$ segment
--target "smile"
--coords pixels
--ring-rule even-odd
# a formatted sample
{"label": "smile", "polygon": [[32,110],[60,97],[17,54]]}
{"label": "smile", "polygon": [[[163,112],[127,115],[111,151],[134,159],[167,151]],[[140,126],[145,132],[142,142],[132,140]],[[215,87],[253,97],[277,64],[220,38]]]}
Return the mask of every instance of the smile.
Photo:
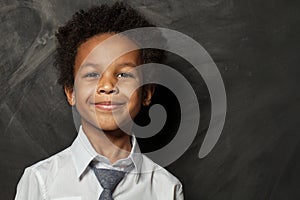
{"label": "smile", "polygon": [[118,109],[124,106],[126,104],[124,103],[116,102],[106,101],[105,102],[101,102],[97,103],[94,104],[96,108],[102,110],[106,111],[110,111]]}

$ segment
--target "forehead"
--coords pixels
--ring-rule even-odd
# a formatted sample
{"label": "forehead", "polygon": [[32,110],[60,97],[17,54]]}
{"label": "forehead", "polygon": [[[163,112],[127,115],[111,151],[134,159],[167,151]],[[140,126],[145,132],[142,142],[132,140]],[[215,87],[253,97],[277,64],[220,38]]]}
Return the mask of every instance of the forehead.
{"label": "forehead", "polygon": [[[139,62],[140,58],[139,50],[130,51],[133,49],[138,49],[137,45],[131,40],[125,37],[126,36],[117,35],[110,33],[106,33],[104,34],[94,36],[79,46],[76,57],[75,62],[75,71],[77,71],[80,67],[86,63],[95,63],[102,66],[107,66],[115,62],[124,62],[128,61],[128,59],[132,62]],[[121,55],[129,51],[131,52]]]}

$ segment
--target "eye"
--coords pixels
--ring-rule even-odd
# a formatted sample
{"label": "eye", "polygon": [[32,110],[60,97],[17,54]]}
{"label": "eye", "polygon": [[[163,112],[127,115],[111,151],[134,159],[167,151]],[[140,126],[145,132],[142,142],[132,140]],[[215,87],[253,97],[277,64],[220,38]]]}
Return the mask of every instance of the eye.
{"label": "eye", "polygon": [[96,78],[100,77],[100,74],[99,74],[95,72],[91,72],[93,73],[89,73],[84,76],[84,77],[89,78]]}
{"label": "eye", "polygon": [[119,73],[118,75],[117,73],[117,78],[134,78],[134,75],[130,73]]}

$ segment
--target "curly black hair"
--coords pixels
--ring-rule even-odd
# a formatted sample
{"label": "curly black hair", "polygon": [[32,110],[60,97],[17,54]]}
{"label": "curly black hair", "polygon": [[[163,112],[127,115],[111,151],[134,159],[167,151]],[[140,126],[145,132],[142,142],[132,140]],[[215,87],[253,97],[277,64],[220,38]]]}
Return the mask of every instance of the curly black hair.
{"label": "curly black hair", "polygon": [[[73,88],[74,82],[74,65],[78,47],[90,38],[103,33],[118,33],[135,28],[148,27],[156,27],[151,23],[142,15],[137,11],[125,3],[117,2],[112,5],[105,4],[98,6],[94,6],[85,11],[81,10],[74,14],[70,20],[63,26],[58,29],[56,36],[58,42],[56,52],[54,65],[58,70],[59,74],[58,83],[64,87],[62,88]],[[165,58],[163,51],[156,49],[143,49],[141,52],[141,60],[143,64],[152,62],[159,63]]]}

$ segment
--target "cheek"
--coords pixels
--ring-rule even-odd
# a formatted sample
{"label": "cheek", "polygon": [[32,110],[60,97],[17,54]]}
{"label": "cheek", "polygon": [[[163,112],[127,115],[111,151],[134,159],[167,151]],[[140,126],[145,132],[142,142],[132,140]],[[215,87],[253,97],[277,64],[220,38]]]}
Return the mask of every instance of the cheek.
{"label": "cheek", "polygon": [[129,97],[137,95],[137,93],[141,93],[140,92],[139,82],[137,81],[131,80],[133,81],[122,81],[118,82],[118,85],[117,86],[123,95],[125,95],[129,100]]}
{"label": "cheek", "polygon": [[139,89],[132,93],[132,94],[129,101],[129,107],[131,114],[132,114],[136,115],[140,110],[142,103],[142,93],[141,89]]}
{"label": "cheek", "polygon": [[84,102],[85,101],[89,99],[87,98],[91,98],[94,99],[95,90],[96,88],[95,84],[90,84],[82,83],[81,84],[79,80],[74,86],[75,90],[75,95],[76,101],[80,102]]}
{"label": "cheek", "polygon": [[135,92],[131,95],[130,100],[132,102],[141,102],[141,96],[139,92]]}
{"label": "cheek", "polygon": [[141,96],[141,90],[138,86],[138,84],[122,83],[118,85],[120,91],[122,95],[126,96],[128,100],[129,99],[131,100],[129,101],[135,100],[135,101],[139,99]]}

